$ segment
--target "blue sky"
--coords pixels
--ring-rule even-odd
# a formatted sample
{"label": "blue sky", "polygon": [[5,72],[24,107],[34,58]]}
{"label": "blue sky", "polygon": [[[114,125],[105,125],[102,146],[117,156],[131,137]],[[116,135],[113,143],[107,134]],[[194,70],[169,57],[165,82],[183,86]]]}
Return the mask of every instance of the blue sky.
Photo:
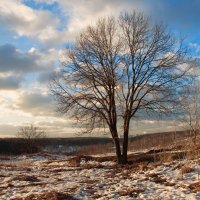
{"label": "blue sky", "polygon": [[[72,127],[72,120],[62,116],[55,112],[55,102],[53,102],[48,88],[49,78],[54,70],[59,67],[59,60],[63,60],[64,50],[68,43],[73,42],[82,29],[89,24],[93,23],[100,17],[110,15],[118,16],[124,10],[131,11],[135,9],[151,17],[153,21],[158,22],[162,21],[167,24],[170,30],[178,35],[180,34],[186,37],[185,43],[190,49],[193,55],[198,57],[200,53],[200,0],[101,0],[75,0],[71,1],[63,0],[0,0],[0,52],[0,112],[3,113],[0,117],[0,137],[11,137],[15,136],[19,127],[28,123],[33,123],[46,129],[50,136],[66,137],[71,136],[77,131]],[[174,130],[174,122],[157,121],[144,120],[138,125],[132,126],[135,128],[135,132],[139,133],[159,131],[158,127],[162,127],[167,130]]]}

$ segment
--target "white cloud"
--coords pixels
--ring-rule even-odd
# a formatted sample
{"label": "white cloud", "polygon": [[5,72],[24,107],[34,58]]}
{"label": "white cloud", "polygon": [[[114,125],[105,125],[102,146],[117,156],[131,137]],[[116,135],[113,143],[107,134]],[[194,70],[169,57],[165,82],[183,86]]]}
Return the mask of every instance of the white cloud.
{"label": "white cloud", "polygon": [[[173,5],[168,2],[156,3],[156,0],[145,0],[141,1],[135,0],[123,0],[125,1],[117,0],[75,0],[71,1],[63,0],[1,0],[0,9],[0,21],[5,27],[21,36],[26,36],[35,38],[45,44],[50,46],[64,43],[64,42],[73,40],[76,36],[85,26],[94,22],[100,17],[112,15],[117,16],[122,10],[132,11],[133,9],[144,12],[145,14],[150,15],[157,21],[163,20],[167,22],[179,24],[183,28],[186,19],[188,25],[194,29],[198,27],[196,23],[200,17],[198,8],[199,4],[197,1],[191,1],[191,3],[185,3],[180,5],[181,9],[177,11],[177,10]],[[33,1],[39,4],[43,3],[50,4],[56,3],[59,8],[59,14],[50,9],[49,10],[40,8],[41,9],[31,8],[25,4],[25,2]],[[185,10],[187,7],[189,13],[185,16]],[[60,26],[62,26],[62,30],[58,30]],[[67,20],[62,20],[64,18]]]}
{"label": "white cloud", "polygon": [[48,136],[53,137],[67,137],[72,136],[75,132],[75,128],[71,127],[73,120],[69,119],[65,116],[56,116],[56,113],[53,113],[55,107],[50,103],[51,99],[48,95],[40,93],[39,90],[37,94],[35,90],[31,93],[26,91],[5,91],[2,93],[0,93],[0,105],[1,103],[0,112],[4,114],[0,119],[0,137],[15,137],[16,134],[20,126],[23,126],[32,123],[37,126],[43,127],[46,131]]}
{"label": "white cloud", "polygon": [[[121,11],[124,10],[129,10],[134,8],[130,6],[131,3],[127,1],[114,0],[101,0],[103,1],[95,0],[76,0],[72,1],[60,0],[53,1],[59,3],[61,9],[63,14],[67,13],[69,18],[65,32],[65,36],[67,40],[72,40],[76,37],[78,33],[88,25],[95,23],[98,18],[112,15],[114,16],[118,16]],[[44,0],[39,0],[37,1],[44,2],[51,2]]]}
{"label": "white cloud", "polygon": [[39,10],[35,10],[30,7],[29,7],[24,4],[19,0],[1,0],[0,7],[0,23],[11,31],[13,31],[20,36],[25,36],[32,37],[36,38],[42,42],[48,42],[57,38],[57,27],[59,26],[60,20],[53,15],[50,11]]}
{"label": "white cloud", "polygon": [[22,52],[18,49],[12,45],[7,44],[5,45],[0,46],[0,73],[4,72],[12,72],[16,74],[29,72],[38,71],[42,70],[42,66],[39,66],[37,63],[40,58],[38,55],[33,55],[30,53]]}
{"label": "white cloud", "polygon": [[200,53],[200,45],[196,43],[189,43],[189,48],[190,48],[196,52],[196,53]]}
{"label": "white cloud", "polygon": [[54,107],[48,102],[52,99],[48,95],[40,93],[39,89],[37,94],[35,90],[31,93],[24,90],[20,92],[18,91],[6,91],[0,93],[0,105],[1,103],[0,112],[4,114],[0,118],[0,137],[15,137],[16,134],[20,126],[26,125],[32,123],[37,126],[39,126],[45,129],[47,133],[50,137],[54,136],[55,137],[63,137],[72,136],[74,130],[71,126],[72,120],[65,117],[59,116],[59,117],[53,114]]}
{"label": "white cloud", "polygon": [[15,104],[15,108],[22,111],[30,114],[36,116],[56,116],[56,107],[54,103],[53,104],[53,99],[51,95],[45,93],[44,91],[42,94],[40,90],[36,91],[38,92],[21,92],[17,99],[16,100]]}
{"label": "white cloud", "polygon": [[9,44],[4,45],[0,46],[0,76],[3,72],[4,75],[7,74],[7,76],[13,75],[20,75],[28,73],[49,71],[47,72],[53,71],[54,67],[58,64],[58,62],[61,57],[63,51],[61,50],[57,50],[52,48],[47,50],[37,49],[33,47],[28,50],[27,52],[23,52],[18,49],[14,46]]}
{"label": "white cloud", "polygon": [[[54,70],[60,65],[59,60],[62,54],[62,50],[50,49],[45,50],[33,48],[34,47],[30,48],[27,52],[22,52],[18,49],[12,45],[7,44],[0,46],[0,90],[15,90],[20,88],[23,89],[30,89],[32,90],[34,86],[41,88],[45,91],[47,87],[47,85],[51,78]],[[42,83],[42,88],[41,86]]]}
{"label": "white cloud", "polygon": [[0,76],[0,90],[11,90],[20,88],[20,84],[23,79],[22,77],[18,76]]}
{"label": "white cloud", "polygon": [[[60,0],[35,0],[36,3],[44,3],[51,4],[55,2],[58,3],[61,12],[60,15],[67,19],[66,22],[61,20],[58,15],[56,15],[50,10],[39,10],[31,8],[23,3],[27,0],[22,1],[18,0],[1,0],[0,9],[0,22],[11,31],[15,32],[19,36],[25,36],[35,38],[45,45],[51,46],[64,43],[63,42],[74,40],[78,33],[84,28],[88,25],[96,21],[99,17],[111,15],[117,15],[123,10],[128,10],[133,8],[129,6],[132,3],[128,1],[124,1],[116,0],[118,1],[108,0],[110,1],[102,0],[103,1],[95,0],[76,0],[72,1]],[[62,30],[58,30],[58,28],[61,24],[63,28]],[[14,38],[17,38],[16,34]],[[135,2],[134,4],[139,5]]]}
{"label": "white cloud", "polygon": [[[52,135],[64,136],[75,131],[68,121],[57,117],[54,113],[54,107],[51,103],[51,98],[47,95],[48,91],[46,84],[52,71],[56,68],[58,61],[63,51],[57,51],[54,46],[62,44],[65,42],[73,40],[80,31],[88,25],[94,23],[100,17],[112,15],[117,16],[121,11],[125,10],[132,11],[134,8],[147,14],[152,13],[158,20],[167,19],[172,22],[184,24],[185,18],[189,17],[194,15],[193,19],[200,19],[199,14],[198,6],[195,6],[193,1],[189,4],[194,6],[188,6],[185,4],[180,5],[180,7],[190,7],[187,16],[182,8],[178,10],[168,3],[154,3],[158,0],[146,0],[142,1],[136,0],[75,0],[71,1],[63,0],[0,0],[0,23],[3,28],[13,32],[12,38],[16,39],[14,43],[19,45],[17,49],[14,45],[4,45],[0,46],[0,90],[5,89],[0,95],[0,104],[1,102],[0,112],[4,113],[0,119],[0,126],[1,134],[7,131],[11,134],[8,129],[15,131],[17,127],[26,123],[35,123],[47,128]],[[170,122],[163,122],[162,126],[153,120],[143,120],[140,126],[132,126],[133,133],[152,132],[163,130],[171,130],[170,127]],[[26,52],[22,52],[18,42],[21,36],[35,39],[49,48],[44,49],[46,50],[33,47]],[[54,13],[53,9],[45,10],[41,7],[40,9],[28,7],[25,2],[34,1],[38,3],[43,3],[52,4],[55,2],[58,4],[60,13]],[[200,50],[198,44],[191,44],[190,47],[196,50],[197,54]],[[186,20],[190,22],[192,27],[198,27],[192,22],[196,20]],[[159,10],[163,6],[163,13]]]}

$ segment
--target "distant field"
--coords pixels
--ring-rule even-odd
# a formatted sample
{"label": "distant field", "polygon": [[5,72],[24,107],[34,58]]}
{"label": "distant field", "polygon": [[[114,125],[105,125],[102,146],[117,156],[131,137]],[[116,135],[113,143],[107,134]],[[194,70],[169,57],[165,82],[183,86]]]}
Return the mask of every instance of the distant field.
{"label": "distant field", "polygon": [[[0,168],[1,172],[0,181],[0,199],[5,200],[9,199],[20,200],[49,200],[74,199],[72,200],[91,199],[112,199],[127,200],[131,199],[150,200],[156,200],[163,199],[167,200],[178,199],[182,200],[189,199],[191,200],[200,199],[200,183],[199,179],[200,165],[200,140],[198,136],[195,146],[188,131],[183,132],[169,133],[160,133],[137,136],[130,139],[128,159],[128,165],[121,166],[116,163],[116,158],[113,144],[111,139],[107,138],[51,138],[41,139],[36,142],[39,147],[37,152],[30,154],[23,153],[24,144],[22,139],[0,139],[0,147],[1,151],[0,158]],[[22,155],[12,155],[17,153]]]}
{"label": "distant field", "polygon": [[[111,138],[95,137],[75,137],[71,138],[52,138],[38,139],[36,142],[38,147],[35,151],[44,151],[45,148],[51,151],[74,151],[73,148],[76,148],[82,151],[82,153],[87,153],[87,151],[92,151],[93,153],[114,152],[113,147],[114,149],[113,143]],[[190,137],[189,132],[187,131],[178,131],[176,132],[168,132],[148,134],[135,136],[130,138],[129,146],[129,150],[131,151],[147,149],[156,148],[160,147],[165,148],[169,145],[176,143],[181,140],[184,140]],[[0,154],[19,154],[24,153],[24,149],[25,145],[24,141],[22,139],[14,138],[0,138]]]}

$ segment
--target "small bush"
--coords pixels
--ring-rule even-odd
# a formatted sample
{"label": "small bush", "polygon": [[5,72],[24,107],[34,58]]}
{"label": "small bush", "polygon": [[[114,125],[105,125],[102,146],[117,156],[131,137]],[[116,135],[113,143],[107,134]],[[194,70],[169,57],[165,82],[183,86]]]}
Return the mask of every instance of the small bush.
{"label": "small bush", "polygon": [[188,186],[193,192],[200,192],[200,182],[196,182],[191,184]]}
{"label": "small bush", "polygon": [[180,173],[183,174],[189,173],[195,170],[189,166],[186,164],[187,165],[183,165],[180,170]]}
{"label": "small bush", "polygon": [[184,164],[186,165],[181,166],[179,173],[179,179],[183,179],[183,175],[187,173],[189,173],[195,170],[189,166],[187,165],[189,164]]}
{"label": "small bush", "polygon": [[17,176],[13,179],[15,180],[24,181],[35,182],[39,182],[40,180],[35,176],[24,175],[21,175]]}
{"label": "small bush", "polygon": [[53,192],[49,192],[40,194],[33,194],[28,196],[24,198],[18,197],[20,198],[16,198],[13,200],[77,200],[77,199],[73,197],[66,193],[62,192],[52,191]]}
{"label": "small bush", "polygon": [[68,162],[69,166],[72,167],[80,167],[80,163],[81,161],[80,157],[75,157],[68,160]]}

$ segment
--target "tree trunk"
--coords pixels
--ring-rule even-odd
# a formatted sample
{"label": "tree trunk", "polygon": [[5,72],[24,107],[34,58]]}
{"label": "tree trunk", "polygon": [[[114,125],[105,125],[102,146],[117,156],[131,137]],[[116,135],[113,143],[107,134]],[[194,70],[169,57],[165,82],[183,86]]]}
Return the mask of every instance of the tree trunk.
{"label": "tree trunk", "polygon": [[128,150],[128,146],[129,130],[129,119],[127,116],[127,118],[124,122],[124,131],[123,138],[124,136],[123,140],[123,144],[122,157],[122,162],[123,164],[127,164],[128,162],[128,158],[127,154]]}
{"label": "tree trunk", "polygon": [[124,131],[123,147],[122,158],[122,162],[123,164],[127,164],[128,160],[127,154],[128,150],[128,129]]}
{"label": "tree trunk", "polygon": [[115,147],[116,155],[117,159],[117,163],[120,164],[122,164],[122,155],[120,141],[118,134],[117,128],[116,125],[117,124],[113,125],[109,127],[110,129],[110,131],[112,135],[113,140]]}
{"label": "tree trunk", "polygon": [[120,141],[118,137],[113,138],[114,140],[115,147],[117,159],[117,163],[120,164],[122,164],[122,156],[121,152]]}
{"label": "tree trunk", "polygon": [[193,142],[196,147],[196,140],[197,134],[197,130],[194,130],[193,141]]}

